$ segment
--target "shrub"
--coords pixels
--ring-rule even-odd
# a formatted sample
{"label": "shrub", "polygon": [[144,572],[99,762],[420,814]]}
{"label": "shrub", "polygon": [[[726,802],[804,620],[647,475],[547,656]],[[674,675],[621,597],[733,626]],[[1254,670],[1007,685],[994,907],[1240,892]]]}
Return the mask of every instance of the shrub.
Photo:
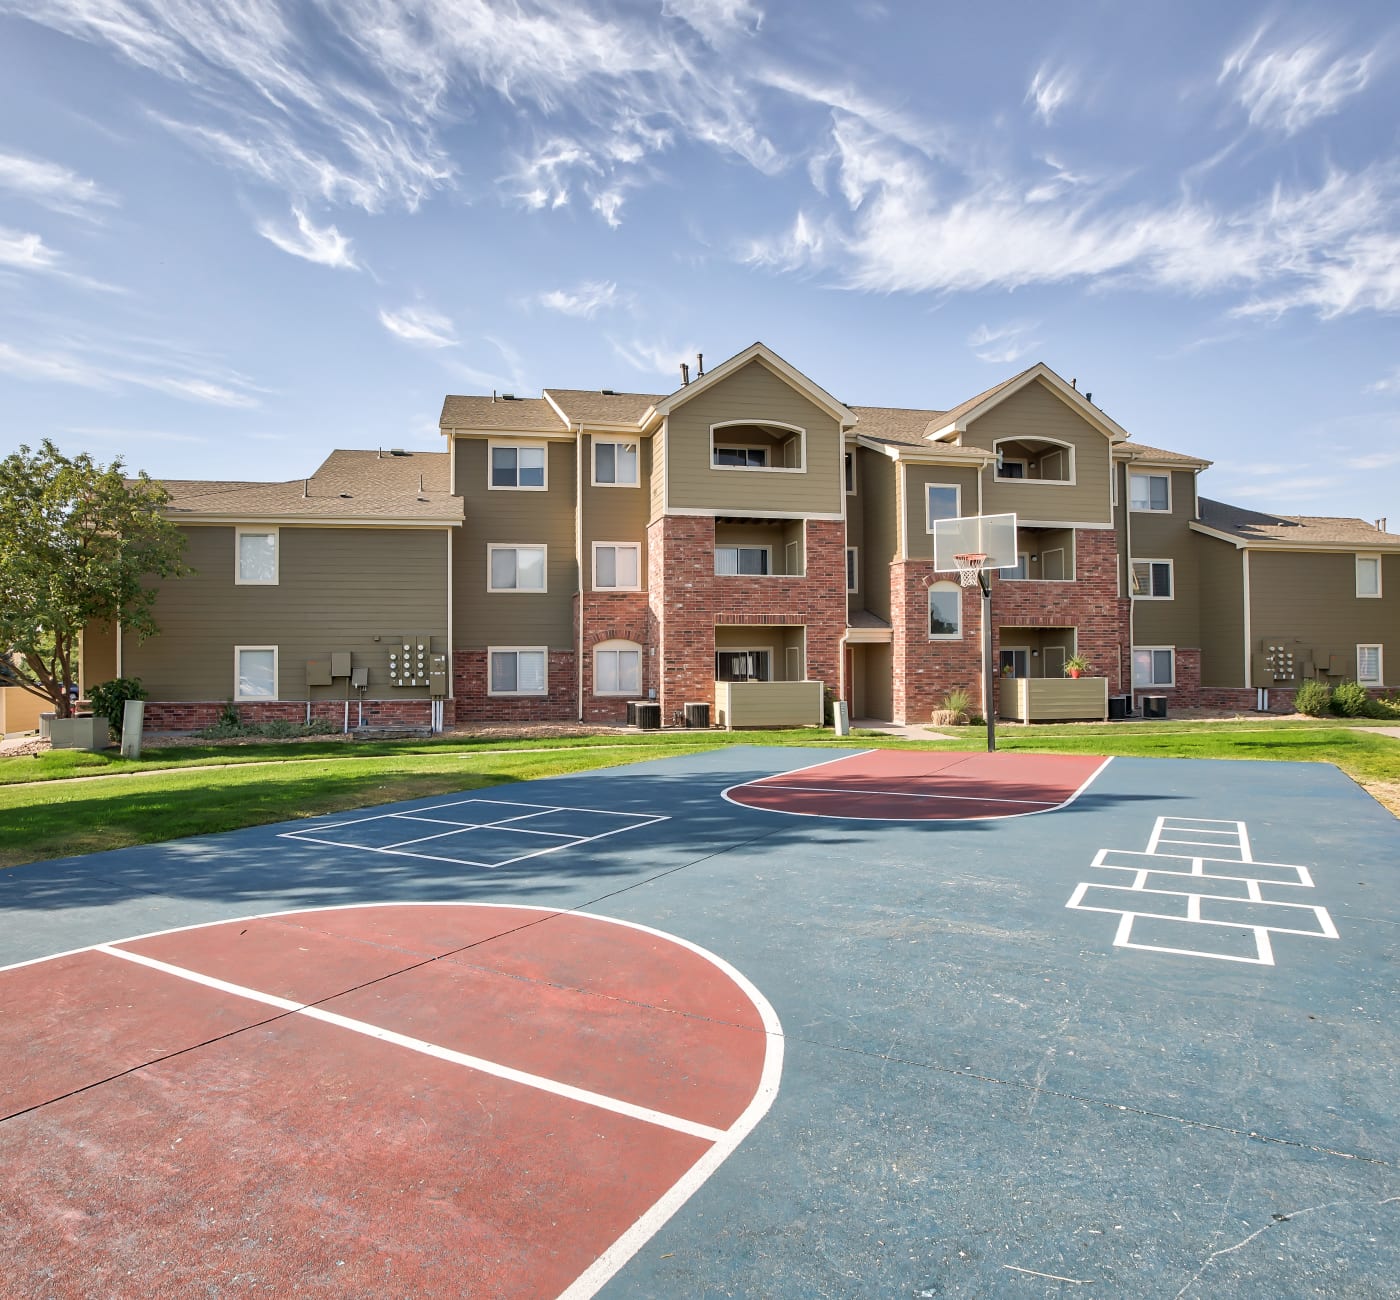
{"label": "shrub", "polygon": [[96,716],[102,716],[108,719],[111,739],[120,740],[124,711],[124,705],[127,700],[145,700],[149,694],[138,678],[117,678],[93,687],[87,694]]}
{"label": "shrub", "polygon": [[1333,712],[1341,716],[1354,717],[1362,715],[1369,701],[1369,696],[1365,688],[1355,681],[1343,681],[1332,691],[1331,706]]}
{"label": "shrub", "polygon": [[1295,707],[1298,712],[1317,717],[1327,713],[1331,705],[1332,692],[1327,683],[1315,680],[1307,680],[1300,685],[1295,696]]}
{"label": "shrub", "polygon": [[946,691],[938,707],[931,712],[931,723],[936,726],[966,725],[968,721],[968,713],[971,706],[971,694],[966,688],[956,687]]}
{"label": "shrub", "polygon": [[301,725],[285,719],[273,718],[262,724],[256,731],[263,736],[274,739],[283,739],[305,734],[305,728]]}

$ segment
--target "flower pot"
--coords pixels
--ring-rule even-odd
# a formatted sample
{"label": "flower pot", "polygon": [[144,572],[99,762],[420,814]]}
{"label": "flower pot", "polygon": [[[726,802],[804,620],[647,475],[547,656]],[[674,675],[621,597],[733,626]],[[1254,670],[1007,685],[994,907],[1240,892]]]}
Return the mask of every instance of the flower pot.
{"label": "flower pot", "polygon": [[1081,669],[1073,668],[1068,670],[1069,677],[1073,679],[1078,679],[1081,675]]}

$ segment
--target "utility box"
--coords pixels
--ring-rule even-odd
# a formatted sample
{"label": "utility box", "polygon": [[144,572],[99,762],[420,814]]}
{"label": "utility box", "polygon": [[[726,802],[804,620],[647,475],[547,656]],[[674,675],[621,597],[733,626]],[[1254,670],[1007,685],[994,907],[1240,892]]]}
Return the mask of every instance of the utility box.
{"label": "utility box", "polygon": [[328,686],[332,684],[331,665],[330,660],[308,660],[306,664],[306,683],[308,687],[317,686]]}
{"label": "utility box", "polygon": [[366,666],[352,669],[351,678],[351,685],[356,689],[362,690],[367,689],[369,682],[369,670]]}
{"label": "utility box", "polygon": [[398,645],[389,650],[389,680],[392,685],[403,687],[420,687],[429,685],[429,671],[430,637],[426,635],[408,634],[402,637]]}
{"label": "utility box", "polygon": [[432,696],[437,697],[447,696],[448,690],[448,678],[447,655],[443,653],[430,653],[428,659],[429,670],[428,675],[429,688]]}
{"label": "utility box", "polygon": [[350,677],[351,673],[351,652],[332,652],[330,674],[332,678]]}

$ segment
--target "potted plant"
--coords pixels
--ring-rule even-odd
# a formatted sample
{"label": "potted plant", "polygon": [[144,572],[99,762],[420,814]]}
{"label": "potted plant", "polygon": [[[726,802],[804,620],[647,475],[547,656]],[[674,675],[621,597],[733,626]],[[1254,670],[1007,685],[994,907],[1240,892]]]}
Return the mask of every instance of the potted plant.
{"label": "potted plant", "polygon": [[1092,665],[1084,655],[1075,654],[1066,658],[1064,665],[1065,676],[1076,679],[1092,670]]}

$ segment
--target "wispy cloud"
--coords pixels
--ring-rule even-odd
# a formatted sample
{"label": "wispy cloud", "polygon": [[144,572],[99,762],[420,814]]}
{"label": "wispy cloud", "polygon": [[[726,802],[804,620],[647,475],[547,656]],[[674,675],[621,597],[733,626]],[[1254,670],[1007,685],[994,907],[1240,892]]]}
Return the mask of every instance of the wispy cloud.
{"label": "wispy cloud", "polygon": [[333,225],[318,228],[300,208],[293,207],[292,213],[296,226],[295,232],[271,220],[258,221],[256,228],[259,234],[284,252],[320,265],[341,269],[359,269],[351,251],[350,241]]}
{"label": "wispy cloud", "polygon": [[1364,90],[1370,81],[1377,58],[1376,52],[1337,54],[1325,39],[1318,37],[1295,44],[1279,43],[1267,49],[1264,44],[1267,29],[1262,27],[1225,59],[1217,82],[1228,85],[1236,100],[1246,110],[1250,124],[1280,131],[1293,136],[1318,118],[1335,113],[1346,100]]}
{"label": "wispy cloud", "polygon": [[1397,366],[1387,375],[1365,387],[1364,391],[1368,393],[1387,394],[1400,393],[1400,366]]}
{"label": "wispy cloud", "polygon": [[1017,322],[994,328],[985,324],[980,325],[969,337],[968,343],[979,360],[990,363],[1009,364],[1021,359],[1040,345],[1040,340],[1029,337],[1038,327],[1038,322]]}
{"label": "wispy cloud", "polygon": [[211,441],[207,437],[189,433],[164,430],[122,428],[102,426],[70,426],[64,431],[92,442],[111,443],[123,446],[130,443],[149,442],[188,444],[205,444]]}
{"label": "wispy cloud", "polygon": [[627,341],[609,337],[608,341],[614,352],[622,361],[641,372],[666,376],[678,387],[680,377],[679,366],[683,362],[693,365],[698,350],[693,343],[679,348],[666,344],[634,339]]}
{"label": "wispy cloud", "polygon": [[71,349],[53,350],[34,350],[0,342],[0,371],[22,379],[98,389],[137,387],[204,404],[243,409],[258,407],[260,401],[247,387],[237,388],[226,382],[186,375],[153,373],[149,370],[101,359],[99,348],[80,354]]}
{"label": "wispy cloud", "polygon": [[57,270],[61,259],[59,254],[45,244],[42,237],[36,233],[18,231],[0,227],[0,266],[29,271],[42,272]]}
{"label": "wispy cloud", "polygon": [[565,315],[586,318],[592,318],[601,310],[614,308],[620,302],[619,293],[616,283],[611,281],[584,281],[571,290],[553,290],[540,295],[539,301],[547,308]]}
{"label": "wispy cloud", "polygon": [[24,197],[51,209],[71,215],[89,213],[94,206],[109,206],[116,202],[115,197],[94,182],[59,164],[18,154],[0,152],[0,189]]}
{"label": "wispy cloud", "polygon": [[1023,102],[1033,104],[1035,114],[1048,126],[1061,108],[1067,103],[1076,91],[1078,79],[1075,73],[1064,67],[1056,68],[1047,63],[1042,65],[1034,74]]}
{"label": "wispy cloud", "polygon": [[763,12],[748,0],[664,0],[662,11],[666,17],[681,19],[713,46],[727,46],[737,37],[756,33],[762,25]]}
{"label": "wispy cloud", "polygon": [[1359,470],[1375,470],[1400,465],[1400,452],[1375,452],[1347,458],[1343,463],[1349,468]]}
{"label": "wispy cloud", "polygon": [[381,309],[378,314],[381,324],[394,335],[412,344],[433,348],[444,348],[454,346],[457,342],[454,325],[449,317],[427,308],[409,306],[393,312]]}
{"label": "wispy cloud", "polygon": [[816,264],[821,260],[826,244],[826,238],[822,230],[803,212],[799,211],[791,227],[785,232],[775,237],[755,239],[747,242],[739,253],[740,260],[752,265],[787,271],[799,270]]}

